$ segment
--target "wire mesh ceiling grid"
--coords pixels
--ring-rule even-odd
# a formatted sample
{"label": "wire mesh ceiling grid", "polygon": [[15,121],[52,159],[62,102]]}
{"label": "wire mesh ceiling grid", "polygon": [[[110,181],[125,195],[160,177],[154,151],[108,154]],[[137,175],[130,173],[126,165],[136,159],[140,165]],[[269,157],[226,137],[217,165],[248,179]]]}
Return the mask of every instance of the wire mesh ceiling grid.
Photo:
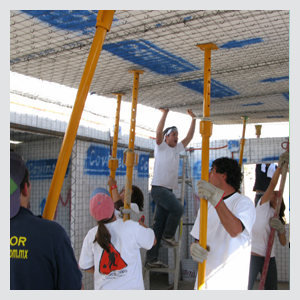
{"label": "wire mesh ceiling grid", "polygon": [[[203,97],[204,53],[197,45],[213,42],[219,49],[211,51],[211,98],[210,113],[211,121],[216,124],[239,124],[243,122],[242,117],[248,117],[248,123],[289,122],[289,11],[277,10],[273,11],[247,10],[221,11],[194,11],[186,10],[164,11],[155,10],[151,11],[142,10],[116,11],[114,15],[112,26],[106,37],[89,92],[115,99],[114,93],[124,93],[122,100],[131,102],[132,93],[133,75],[129,71],[135,69],[146,71],[140,75],[138,98],[138,103],[155,108],[164,107],[176,112],[186,113],[189,108],[199,117],[203,117]],[[78,89],[94,35],[97,11],[79,10],[75,11],[49,10],[35,11],[10,11],[10,70],[14,72]]]}

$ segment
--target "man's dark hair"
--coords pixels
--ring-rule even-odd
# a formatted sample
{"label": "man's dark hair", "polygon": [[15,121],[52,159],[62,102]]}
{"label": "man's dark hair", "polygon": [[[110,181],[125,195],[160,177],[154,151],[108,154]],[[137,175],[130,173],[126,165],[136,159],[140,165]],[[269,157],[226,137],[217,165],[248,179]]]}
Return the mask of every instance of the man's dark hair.
{"label": "man's dark hair", "polygon": [[26,182],[28,187],[30,186],[29,179],[29,172],[27,168],[26,168],[24,177],[21,183],[20,184],[20,191],[22,192],[23,189],[25,185]]}
{"label": "man's dark hair", "polygon": [[163,132],[164,137],[169,130],[169,129],[173,129],[171,130],[176,129],[177,132],[178,130],[176,126],[170,126],[172,127],[167,127]]}
{"label": "man's dark hair", "polygon": [[222,157],[213,161],[212,166],[212,167],[216,166],[216,172],[218,173],[225,174],[225,172],[227,176],[226,180],[226,183],[230,185],[237,191],[239,190],[243,179],[243,175],[241,171],[241,168],[238,163],[237,160],[226,157]]}

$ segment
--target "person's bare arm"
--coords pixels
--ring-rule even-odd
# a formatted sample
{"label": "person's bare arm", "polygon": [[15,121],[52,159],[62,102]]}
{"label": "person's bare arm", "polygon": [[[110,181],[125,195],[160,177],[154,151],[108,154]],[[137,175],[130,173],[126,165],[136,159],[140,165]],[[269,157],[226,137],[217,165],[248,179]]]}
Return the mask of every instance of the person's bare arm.
{"label": "person's bare arm", "polygon": [[114,203],[121,199],[120,195],[118,191],[118,188],[117,187],[112,190],[110,188],[115,185],[116,187],[117,185],[117,181],[115,180],[110,176],[109,175],[108,184],[109,188],[111,192],[112,198],[112,199],[114,202]]}
{"label": "person's bare arm", "polygon": [[216,208],[216,212],[217,212],[222,224],[227,232],[229,233],[231,237],[235,237],[239,235],[243,230],[242,222],[230,211],[224,202],[220,202],[218,206]]}
{"label": "person's bare arm", "polygon": [[268,202],[274,191],[278,182],[279,177],[281,173],[281,170],[284,164],[289,162],[289,153],[285,152],[280,155],[277,169],[276,169],[270,182],[269,186],[264,194],[261,198],[261,204]]}
{"label": "person's bare arm", "polygon": [[286,237],[285,232],[281,234],[278,233],[278,235],[279,241],[282,246],[285,246],[287,241],[286,242]]}
{"label": "person's bare arm", "polygon": [[165,109],[161,108],[160,111],[163,113],[161,118],[158,124],[156,131],[156,144],[159,145],[163,142],[164,137],[163,135],[163,131],[165,124],[166,119],[169,111],[169,109]]}
{"label": "person's bare arm", "polygon": [[190,142],[192,139],[194,135],[195,130],[196,120],[193,118],[195,117],[194,113],[190,110],[187,110],[188,114],[192,117],[192,121],[188,132],[186,137],[181,141],[184,147],[188,147],[187,146]]}
{"label": "person's bare arm", "polygon": [[94,270],[95,270],[94,266],[89,269],[85,270],[82,270],[88,273],[94,274]]}

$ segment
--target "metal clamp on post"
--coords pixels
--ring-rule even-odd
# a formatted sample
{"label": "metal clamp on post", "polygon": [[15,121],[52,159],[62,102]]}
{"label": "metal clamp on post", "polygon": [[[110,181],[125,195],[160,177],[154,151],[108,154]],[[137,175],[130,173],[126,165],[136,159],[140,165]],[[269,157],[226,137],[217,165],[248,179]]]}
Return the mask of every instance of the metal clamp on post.
{"label": "metal clamp on post", "polygon": [[136,166],[138,163],[138,154],[133,151],[130,149],[126,149],[125,151],[124,149],[123,163],[128,167],[132,166]]}
{"label": "metal clamp on post", "polygon": [[106,29],[108,31],[110,31],[111,25],[112,25],[113,17],[115,10],[99,10],[97,16],[97,21],[95,27],[102,27]]}
{"label": "metal clamp on post", "polygon": [[108,167],[111,170],[115,170],[113,171],[117,170],[119,162],[118,158],[115,158],[111,156],[109,156]]}
{"label": "metal clamp on post", "polygon": [[200,133],[202,137],[210,137],[212,134],[212,124],[209,117],[207,118],[202,118],[200,122]]}

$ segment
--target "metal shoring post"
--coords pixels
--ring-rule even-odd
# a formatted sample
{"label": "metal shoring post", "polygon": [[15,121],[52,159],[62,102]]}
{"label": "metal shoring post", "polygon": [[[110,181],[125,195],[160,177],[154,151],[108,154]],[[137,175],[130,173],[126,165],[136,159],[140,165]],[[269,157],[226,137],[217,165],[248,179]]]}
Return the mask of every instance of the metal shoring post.
{"label": "metal shoring post", "polygon": [[245,134],[246,124],[248,120],[248,117],[244,116],[246,117],[241,117],[244,118],[243,129],[242,137],[240,141],[240,153],[239,164],[242,169],[243,157],[245,141]]}
{"label": "metal shoring post", "polygon": [[[124,208],[130,208],[131,200],[132,179],[133,175],[133,167],[137,164],[138,158],[137,154],[134,151],[135,132],[136,120],[137,104],[138,96],[139,78],[139,74],[143,74],[145,72],[141,70],[133,70],[129,72],[134,74],[133,84],[132,97],[132,107],[131,114],[130,131],[129,138],[128,149],[124,151],[124,159],[126,167],[125,195],[124,198]],[[129,220],[129,215],[124,213],[123,221]]]}
{"label": "metal shoring post", "polygon": [[[119,127],[120,112],[121,100],[122,95],[124,95],[125,94],[119,93],[115,93],[113,94],[117,96],[117,105],[115,119],[114,137],[113,140],[113,147],[112,154],[110,158],[108,163],[108,167],[110,170],[110,175],[114,180],[115,178],[115,174],[118,167],[118,164],[119,162],[117,158],[118,137]],[[110,194],[112,197],[112,192],[110,189]]]}
{"label": "metal shoring post", "polygon": [[[210,103],[211,81],[211,50],[215,50],[219,48],[213,43],[209,43],[207,44],[203,44],[197,45],[200,49],[204,51],[204,78],[203,101],[203,118],[200,122],[200,133],[202,137],[202,147],[201,170],[201,179],[208,181],[209,179],[209,139],[212,134],[212,125],[210,119]],[[200,203],[200,217],[199,240],[199,245],[205,249],[207,245],[207,206],[208,208],[207,200],[201,198]],[[203,263],[198,263],[198,290],[203,289],[205,281],[206,260],[204,260]]]}
{"label": "metal shoring post", "polygon": [[115,10],[99,10],[97,16],[96,31],[82,76],[71,115],[62,144],[56,165],[49,191],[43,215],[43,218],[53,220],[64,178],[70,158],[73,146],[86,100],[98,61],[107,32],[110,30]]}

